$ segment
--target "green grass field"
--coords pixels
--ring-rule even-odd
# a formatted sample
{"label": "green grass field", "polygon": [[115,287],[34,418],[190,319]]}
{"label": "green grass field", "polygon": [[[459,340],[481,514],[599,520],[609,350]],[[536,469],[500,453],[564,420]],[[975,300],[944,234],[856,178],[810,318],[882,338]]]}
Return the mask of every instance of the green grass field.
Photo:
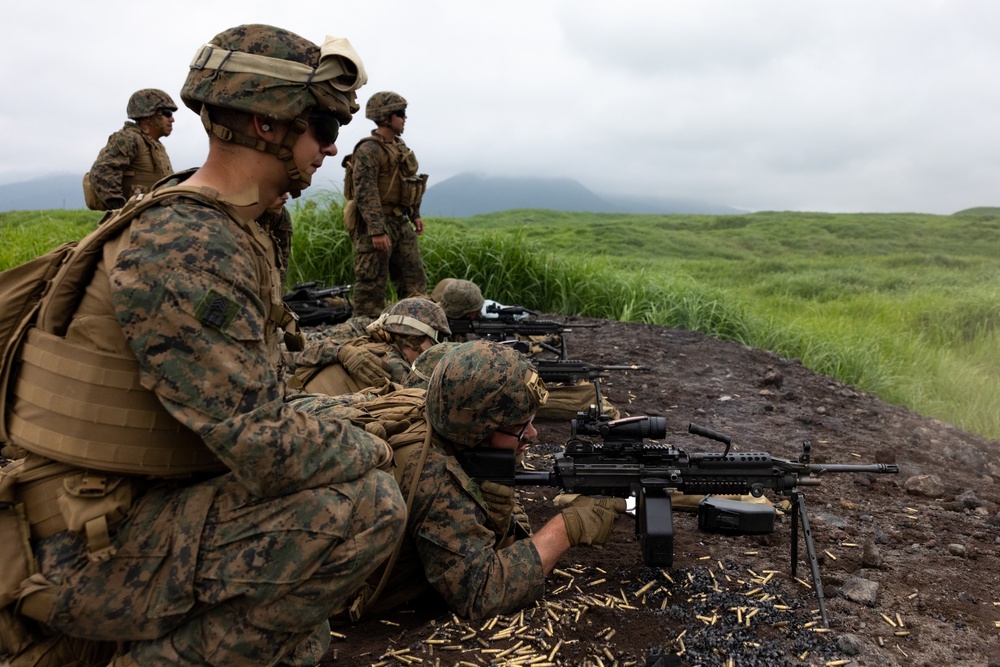
{"label": "green grass field", "polygon": [[[950,216],[915,214],[845,214],[766,212],[735,216],[584,214],[521,209],[463,219],[431,219],[421,245],[431,284],[444,277],[463,277],[477,282],[488,297],[550,312],[593,316],[687,328],[771,350],[893,402],[990,437],[1000,438],[1000,357],[995,353],[1000,312],[1000,209],[974,209]],[[321,279],[332,285],[352,282],[351,246],[342,226],[337,195],[293,206],[296,227],[290,281]],[[84,211],[37,211],[0,214],[0,269],[14,265],[93,228],[101,214]]]}

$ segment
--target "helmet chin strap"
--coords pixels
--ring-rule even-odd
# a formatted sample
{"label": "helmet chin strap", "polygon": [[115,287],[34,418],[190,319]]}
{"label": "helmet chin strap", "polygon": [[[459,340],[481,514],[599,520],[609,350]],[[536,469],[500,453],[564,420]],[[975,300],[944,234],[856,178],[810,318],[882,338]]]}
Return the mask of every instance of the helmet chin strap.
{"label": "helmet chin strap", "polygon": [[251,148],[275,156],[283,162],[291,183],[287,190],[292,198],[298,198],[303,190],[311,186],[311,175],[300,171],[294,161],[293,148],[299,137],[307,131],[310,109],[303,110],[290,124],[289,130],[280,144],[269,142],[258,136],[254,137],[231,129],[211,121],[207,107],[203,105],[199,116],[203,125],[209,133],[224,141]]}

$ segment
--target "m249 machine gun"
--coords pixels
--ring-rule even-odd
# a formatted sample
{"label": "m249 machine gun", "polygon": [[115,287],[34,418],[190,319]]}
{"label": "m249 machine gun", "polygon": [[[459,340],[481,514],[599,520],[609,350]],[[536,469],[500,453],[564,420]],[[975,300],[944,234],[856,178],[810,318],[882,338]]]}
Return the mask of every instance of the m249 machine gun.
{"label": "m249 machine gun", "polygon": [[311,281],[295,285],[283,298],[284,302],[295,312],[299,319],[299,324],[305,326],[313,326],[321,324],[337,324],[345,321],[350,318],[353,312],[352,304],[347,296],[352,288],[351,284],[325,287],[323,281]]}
{"label": "m249 machine gun", "polygon": [[798,524],[801,519],[805,544],[824,625],[828,624],[818,564],[801,487],[819,486],[823,475],[837,473],[899,473],[896,464],[811,464],[811,445],[806,441],[796,461],[774,457],[768,452],[731,452],[731,437],[694,424],[689,425],[688,432],[724,443],[725,451],[689,453],[674,446],[647,442],[666,438],[666,426],[664,417],[638,416],[611,421],[592,410],[572,421],[571,437],[563,451],[554,454],[554,470],[550,472],[515,471],[513,453],[507,450],[474,448],[463,451],[460,459],[469,477],[510,485],[543,485],[560,487],[567,492],[595,496],[636,497],[636,532],[646,564],[668,568],[673,562],[673,529],[670,490],[697,495],[734,494],[761,497],[767,489],[791,499],[791,573],[795,577],[798,560]]}

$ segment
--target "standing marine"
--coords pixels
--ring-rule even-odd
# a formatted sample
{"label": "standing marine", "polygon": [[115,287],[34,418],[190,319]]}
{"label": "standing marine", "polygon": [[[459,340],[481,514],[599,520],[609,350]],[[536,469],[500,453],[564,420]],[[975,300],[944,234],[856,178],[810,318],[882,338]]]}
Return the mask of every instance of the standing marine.
{"label": "standing marine", "polygon": [[160,139],[171,134],[177,106],[167,93],[158,89],[144,89],[136,92],[130,97],[127,107],[128,120],[122,129],[111,135],[88,173],[84,177],[84,193],[88,208],[99,210],[111,210],[121,208],[132,195],[149,191],[155,183],[173,172],[167,152]]}
{"label": "standing marine", "polygon": [[[4,416],[10,442],[27,451],[17,470],[3,470],[0,490],[23,508],[23,523],[3,537],[30,536],[21,559],[4,560],[5,574],[22,561],[32,565],[18,587],[0,590],[0,655],[7,654],[13,665],[108,665],[84,660],[78,642],[121,648],[111,665],[316,666],[330,645],[329,617],[341,611],[398,540],[405,521],[405,504],[390,472],[391,449],[329,398],[304,408],[288,396],[279,368],[281,338],[291,345],[295,319],[282,302],[277,252],[271,238],[254,221],[286,191],[297,197],[326,158],[336,155],[337,130],[358,110],[355,92],[367,79],[361,60],[346,39],[329,37],[319,46],[287,30],[265,25],[243,25],[221,32],[196,52],[180,96],[199,115],[210,139],[206,162],[192,174],[178,175],[110,217],[78,246],[93,250],[93,269],[82,278],[78,295],[57,278],[41,307],[38,324],[26,337]],[[123,230],[95,249],[94,238]],[[44,649],[48,662],[33,660]]]}
{"label": "standing marine", "polygon": [[418,236],[424,232],[424,222],[420,214],[420,204],[426,188],[427,174],[417,174],[419,166],[415,155],[402,140],[406,119],[407,101],[397,93],[384,91],[373,94],[366,105],[366,117],[376,123],[376,129],[356,145],[353,154],[345,157],[345,224],[355,248],[354,313],[374,318],[379,316],[385,305],[387,283],[391,279],[398,299],[424,295],[426,290],[426,276],[419,251]]}

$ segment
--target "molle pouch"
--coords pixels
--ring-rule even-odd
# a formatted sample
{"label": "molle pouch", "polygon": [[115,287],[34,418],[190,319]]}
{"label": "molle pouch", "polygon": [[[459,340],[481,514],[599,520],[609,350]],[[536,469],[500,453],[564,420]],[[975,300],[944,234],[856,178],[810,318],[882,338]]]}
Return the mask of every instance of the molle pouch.
{"label": "molle pouch", "polygon": [[349,233],[353,232],[357,225],[357,211],[356,200],[352,199],[347,199],[343,208],[343,219],[345,230]]}
{"label": "molle pouch", "polygon": [[775,509],[772,505],[759,503],[730,500],[708,496],[698,504],[698,525],[701,530],[722,532],[732,534],[761,534],[774,532]]}
{"label": "molle pouch", "polygon": [[5,607],[16,600],[21,582],[35,572],[36,567],[30,546],[30,529],[23,503],[16,502],[15,493],[16,475],[10,472],[9,467],[0,472],[0,533],[3,537],[0,541],[0,581],[0,608]]}
{"label": "molle pouch", "polygon": [[115,550],[111,543],[110,529],[125,516],[132,504],[133,496],[131,483],[125,478],[92,471],[82,471],[63,478],[63,492],[59,496],[57,502],[68,529],[86,535],[90,560],[101,561],[115,554]]}
{"label": "molle pouch", "polygon": [[401,172],[404,177],[412,177],[418,173],[419,165],[415,153],[407,147],[402,147],[399,159],[399,167]]}
{"label": "molle pouch", "polygon": [[97,195],[92,186],[89,171],[83,177],[82,184],[85,202],[88,209],[95,210],[107,210],[107,208],[102,200]]}
{"label": "molle pouch", "polygon": [[401,178],[401,197],[400,206],[414,208],[419,207],[426,189],[426,185],[428,177],[427,173],[414,176],[409,176]]}

